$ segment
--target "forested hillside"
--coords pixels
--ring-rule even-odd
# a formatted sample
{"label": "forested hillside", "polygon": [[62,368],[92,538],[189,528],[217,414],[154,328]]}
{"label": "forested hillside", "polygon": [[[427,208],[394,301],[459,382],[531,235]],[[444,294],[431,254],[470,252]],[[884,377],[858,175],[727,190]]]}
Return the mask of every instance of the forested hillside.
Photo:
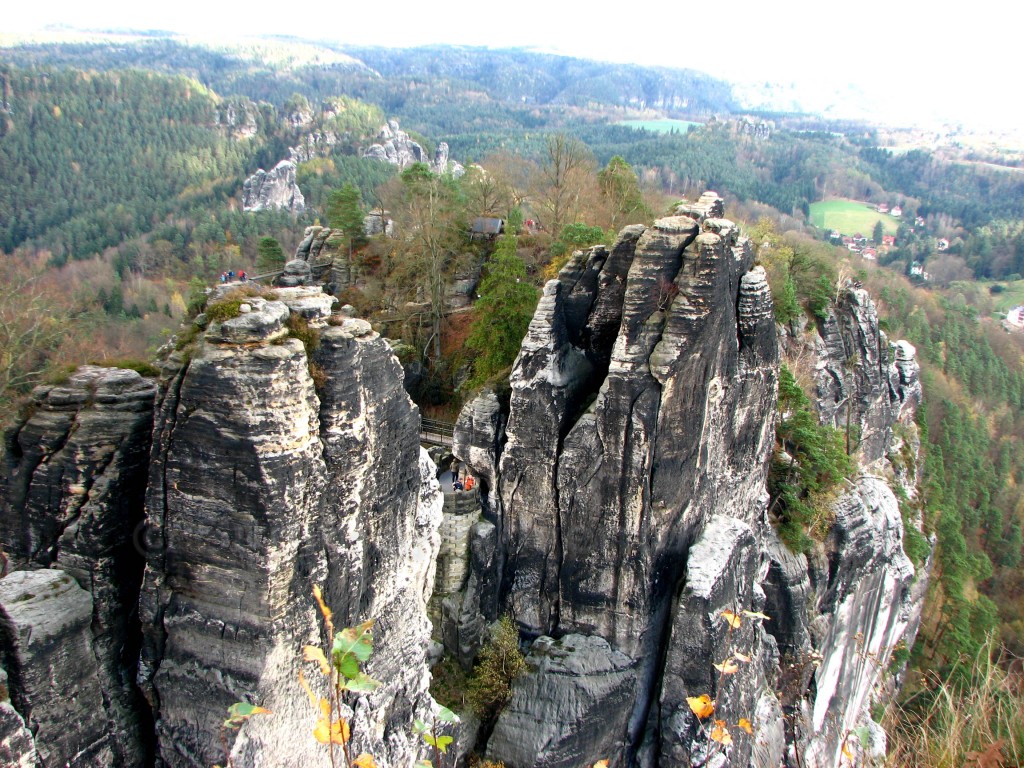
{"label": "forested hillside", "polygon": [[252,155],[252,146],[232,141],[218,129],[217,99],[196,81],[179,76],[158,76],[139,70],[97,75],[73,70],[28,71],[7,67],[0,74],[4,89],[4,112],[0,126],[0,208],[11,213],[0,221],[0,244],[6,252],[32,239],[50,249],[58,260],[95,254],[149,228],[171,211],[178,196],[208,197],[216,188],[238,184]]}

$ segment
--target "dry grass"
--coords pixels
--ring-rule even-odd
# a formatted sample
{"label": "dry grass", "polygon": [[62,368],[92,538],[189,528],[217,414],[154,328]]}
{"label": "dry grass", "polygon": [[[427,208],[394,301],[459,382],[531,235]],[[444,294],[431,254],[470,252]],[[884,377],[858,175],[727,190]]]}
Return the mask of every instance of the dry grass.
{"label": "dry grass", "polygon": [[951,678],[927,677],[923,688],[899,705],[890,706],[883,722],[889,735],[889,753],[886,765],[895,768],[961,768],[965,766],[979,768],[1007,768],[1024,765],[1024,678],[1006,673],[1004,667],[990,660],[991,642],[971,667],[969,683]]}

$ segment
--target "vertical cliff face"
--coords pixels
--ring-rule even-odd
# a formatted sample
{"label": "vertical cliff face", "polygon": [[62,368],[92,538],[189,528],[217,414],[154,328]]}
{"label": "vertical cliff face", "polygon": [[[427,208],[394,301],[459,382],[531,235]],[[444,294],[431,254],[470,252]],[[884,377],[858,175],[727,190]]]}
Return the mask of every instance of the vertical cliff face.
{"label": "vertical cliff face", "polygon": [[[225,735],[235,765],[329,766],[328,751],[312,737],[317,715],[297,680],[305,643],[331,647],[310,590],[320,585],[338,628],[374,618],[375,651],[364,670],[384,685],[352,702],[353,748],[372,752],[380,766],[410,764],[423,747],[411,724],[432,711],[425,654],[431,632],[425,608],[432,588],[442,502],[433,464],[419,446],[419,413],[402,388],[402,370],[386,342],[363,321],[337,316],[328,323],[334,299],[317,288],[292,288],[246,299],[237,318],[205,323],[195,342],[166,359],[161,387],[131,371],[85,367],[64,385],[38,389],[28,416],[7,435],[0,501],[0,535],[13,572],[0,579],[0,664],[12,697],[0,703],[0,753],[5,765],[142,766],[205,766],[226,762],[220,732],[229,705],[239,701],[258,703],[274,712]],[[293,339],[286,322],[299,315],[312,331]],[[314,689],[324,694],[319,674],[306,670]]]}
{"label": "vertical cliff face", "polygon": [[[699,684],[710,683],[715,610],[726,607],[760,608],[754,588],[760,562],[755,545],[766,522],[765,477],[773,436],[777,344],[764,271],[753,267],[752,251],[730,222],[697,214],[661,219],[650,228],[628,227],[610,251],[599,247],[579,256],[546,288],[512,376],[512,399],[499,477],[505,605],[528,634],[601,638],[605,646],[572,642],[574,665],[589,682],[574,681],[571,691],[590,690],[566,710],[543,712],[560,727],[559,748],[538,746],[530,762],[545,765],[576,765],[606,757],[654,759],[662,750],[655,734],[678,731],[670,722]],[[692,548],[702,546],[704,532],[717,520],[731,521],[722,536],[734,554],[707,550],[724,575],[738,583],[704,585],[705,596],[694,598]],[[502,716],[491,745],[496,758],[514,741],[515,720]],[[617,672],[615,704],[592,693],[610,664]],[[680,631],[693,599],[703,606],[697,625]],[[701,675],[674,667],[702,663]],[[603,736],[596,740],[584,736],[595,728]],[[757,642],[774,647],[761,632]]]}
{"label": "vertical cliff face", "polygon": [[[486,392],[466,407],[455,430],[454,453],[475,471],[486,520],[477,520],[475,496],[453,497],[443,572],[442,634],[446,645],[467,667],[499,613],[511,613],[529,646],[529,662],[485,747],[489,756],[516,766],[581,766],[607,758],[614,766],[836,766],[853,730],[872,727],[866,713],[896,643],[912,641],[925,581],[902,551],[903,517],[893,486],[914,497],[917,480],[915,411],[921,393],[913,347],[885,339],[868,295],[847,285],[820,326],[778,336],[765,274],[713,193],[648,227],[626,227],[613,245],[578,253],[544,291],[510,380],[511,395]],[[12,764],[199,766],[226,762],[219,736],[228,705],[245,700],[273,711],[225,735],[235,766],[327,766],[328,752],[311,736],[316,714],[297,681],[302,645],[328,643],[310,590],[320,584],[339,627],[375,618],[375,651],[365,670],[384,685],[352,701],[353,749],[370,751],[381,766],[413,764],[423,746],[410,726],[435,706],[427,691],[428,601],[434,581],[443,504],[434,466],[419,445],[419,414],[402,388],[402,370],[387,344],[363,321],[331,314],[334,298],[301,285],[246,299],[236,318],[200,323],[195,342],[166,358],[160,387],[130,371],[85,367],[62,385],[37,389],[30,411],[7,436],[0,487],[0,541],[14,571],[0,579],[0,682],[6,677],[11,701],[0,700],[0,761]],[[838,493],[831,530],[807,555],[788,552],[772,529],[765,483],[773,447],[779,355],[813,384],[822,420],[844,431],[861,469]],[[690,699],[707,695],[715,717],[698,718]],[[710,738],[715,719],[730,729],[732,744]]]}
{"label": "vertical cliff face", "polygon": [[[37,387],[24,418],[7,432],[0,488],[0,541],[13,569],[56,568],[74,578],[54,583],[44,607],[28,611],[19,596],[32,605],[44,589],[23,587],[27,572],[16,571],[1,582],[0,610],[8,632],[3,647],[13,701],[31,725],[46,723],[38,752],[45,761],[63,764],[80,752],[79,765],[138,764],[144,762],[148,714],[133,681],[139,642],[137,605],[143,562],[134,540],[140,528],[156,385],[133,371],[85,366],[61,385]],[[76,646],[71,678],[62,680],[60,667],[43,674],[53,666],[41,637],[56,646],[64,642]],[[66,727],[75,732],[80,741],[52,743],[45,733],[58,733]],[[28,685],[28,679],[42,675],[55,689]],[[89,694],[73,695],[69,692],[82,681],[89,681]]]}
{"label": "vertical cliff face", "polygon": [[[616,764],[663,765],[833,765],[852,728],[861,724],[892,647],[915,631],[920,582],[901,548],[903,520],[888,481],[913,485],[913,472],[899,479],[886,459],[901,439],[914,443],[912,415],[920,394],[912,348],[904,343],[889,347],[865,292],[849,289],[819,332],[779,344],[765,275],[733,223],[721,218],[721,200],[710,194],[650,228],[629,227],[611,249],[599,246],[578,255],[546,286],[513,372],[505,439],[501,439],[496,399],[487,395],[468,405],[456,429],[455,452],[498,490],[492,513],[498,527],[499,604],[531,639],[530,673],[520,679],[488,745],[488,755],[517,765],[570,766],[610,759]],[[798,342],[815,373],[822,419],[842,428],[849,417],[856,455],[869,470],[841,493],[831,533],[809,557],[788,553],[768,523],[766,477],[773,446],[778,356]],[[696,717],[687,698],[708,694],[734,736],[730,747],[709,739],[711,727]],[[735,654],[747,659],[733,675],[715,668]],[[771,617],[747,616],[733,628],[722,616],[746,611]],[[753,724],[750,737],[734,725],[742,718]]]}
{"label": "vertical cliff face", "polygon": [[171,765],[200,765],[222,760],[215,736],[229,704],[246,699],[272,710],[275,715],[251,720],[232,748],[239,765],[311,766],[328,764],[327,751],[311,737],[315,714],[296,679],[302,644],[324,644],[311,587],[321,585],[339,628],[373,617],[376,649],[366,671],[386,684],[356,705],[353,730],[361,743],[383,763],[404,763],[418,753],[410,722],[430,707],[424,658],[429,633],[425,607],[432,581],[441,501],[431,462],[419,451],[417,410],[401,388],[401,369],[386,343],[363,321],[348,319],[340,325],[326,325],[297,293],[282,298],[305,309],[320,336],[312,362],[325,383],[317,390],[303,343],[288,337],[283,324],[290,310],[283,301],[253,299],[251,312],[212,327],[160,394],[147,504],[149,558],[141,605],[146,638],[140,675],[155,712],[160,759]]}
{"label": "vertical cliff face", "polygon": [[867,713],[876,689],[888,683],[890,651],[901,642],[911,645],[917,630],[928,572],[918,571],[903,552],[903,514],[893,488],[900,488],[909,500],[916,498],[918,433],[914,418],[922,394],[915,349],[904,340],[891,344],[879,327],[876,308],[864,290],[850,284],[841,291],[819,327],[783,340],[784,355],[798,367],[801,360],[814,381],[819,418],[846,434],[851,453],[860,461],[860,473],[833,504],[835,519],[821,550],[809,557],[792,555],[776,542],[769,543],[769,572],[765,585],[776,620],[772,627],[783,653],[783,699],[792,742],[800,747],[804,766],[836,765],[852,730],[863,728],[878,732]]}

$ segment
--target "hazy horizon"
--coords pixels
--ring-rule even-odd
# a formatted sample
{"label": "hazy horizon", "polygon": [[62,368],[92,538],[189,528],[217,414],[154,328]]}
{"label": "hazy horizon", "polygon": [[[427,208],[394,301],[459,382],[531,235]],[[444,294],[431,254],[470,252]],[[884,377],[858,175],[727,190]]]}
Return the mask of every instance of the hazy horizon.
{"label": "hazy horizon", "polygon": [[509,16],[487,17],[466,0],[451,0],[421,8],[391,4],[382,22],[382,12],[369,8],[321,8],[315,16],[271,15],[258,9],[240,13],[237,7],[186,0],[173,5],[124,6],[107,2],[85,5],[59,0],[41,7],[18,6],[5,13],[3,34],[27,34],[58,24],[81,30],[165,31],[225,44],[242,37],[284,35],[315,42],[402,47],[442,44],[504,48],[525,47],[589,59],[699,70],[741,86],[737,93],[757,97],[770,82],[776,95],[794,94],[803,105],[832,117],[858,117],[893,125],[932,127],[944,121],[993,132],[1020,133],[1024,108],[1006,90],[1005,81],[1015,70],[1015,22],[991,0],[972,6],[972,18],[999,20],[985,28],[985,34],[958,31],[951,16],[873,0],[838,9],[800,0],[775,5],[739,0],[720,11],[690,11],[647,0],[630,3],[628,18],[612,20],[525,0]]}

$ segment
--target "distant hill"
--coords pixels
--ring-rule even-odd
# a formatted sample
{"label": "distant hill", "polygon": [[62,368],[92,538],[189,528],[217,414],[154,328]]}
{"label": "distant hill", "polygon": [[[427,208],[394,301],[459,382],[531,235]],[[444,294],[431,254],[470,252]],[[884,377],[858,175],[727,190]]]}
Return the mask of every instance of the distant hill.
{"label": "distant hill", "polygon": [[132,67],[191,76],[221,94],[235,93],[280,104],[297,92],[313,100],[345,93],[364,98],[398,80],[447,81],[457,86],[470,85],[498,101],[530,105],[609,106],[659,110],[673,116],[698,116],[733,112],[738,108],[729,84],[697,71],[592,61],[520,49],[500,50],[451,46],[431,46],[408,49],[342,46],[281,38],[263,38],[217,46],[189,39],[122,35],[104,39],[35,44],[4,49],[5,59],[20,66],[51,65],[103,70]]}
{"label": "distant hill", "polygon": [[561,104],[579,106],[598,104],[664,111],[668,114],[695,116],[735,112],[737,104],[727,83],[695,70],[660,68],[586,60],[520,49],[496,50],[483,48],[448,46],[430,46],[408,49],[346,47],[341,49],[386,77],[445,78],[474,84],[494,99],[532,104]]}

